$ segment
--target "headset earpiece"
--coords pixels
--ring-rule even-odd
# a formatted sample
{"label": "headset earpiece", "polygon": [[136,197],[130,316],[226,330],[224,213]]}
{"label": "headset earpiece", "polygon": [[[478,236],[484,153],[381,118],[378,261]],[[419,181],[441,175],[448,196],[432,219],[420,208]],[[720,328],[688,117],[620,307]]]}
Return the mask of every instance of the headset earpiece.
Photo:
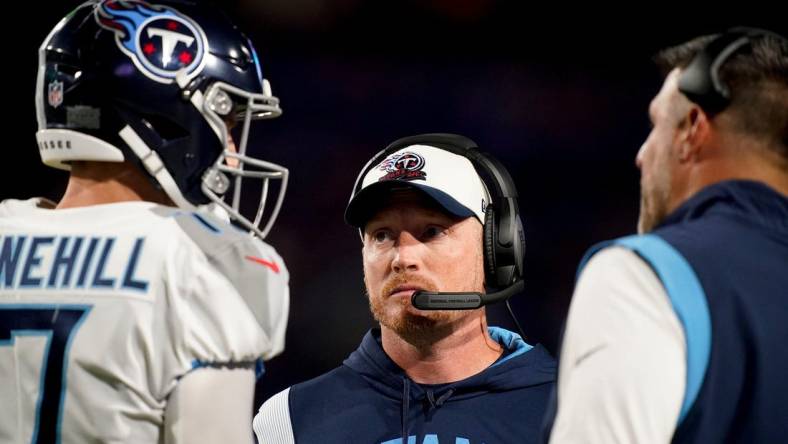
{"label": "headset earpiece", "polygon": [[734,56],[741,48],[751,45],[753,37],[766,36],[772,36],[779,39],[785,39],[778,34],[764,29],[741,27],[729,30],[710,41],[693,58],[683,71],[679,79],[679,90],[688,98],[699,105],[706,113],[713,115],[723,110],[730,103],[731,93],[728,87],[720,78],[720,70],[727,60]]}
{"label": "headset earpiece", "polygon": [[496,241],[495,216],[495,212],[492,205],[488,205],[485,212],[485,220],[483,230],[483,251],[485,271],[485,281],[488,286],[493,286],[497,284],[496,274],[495,247]]}

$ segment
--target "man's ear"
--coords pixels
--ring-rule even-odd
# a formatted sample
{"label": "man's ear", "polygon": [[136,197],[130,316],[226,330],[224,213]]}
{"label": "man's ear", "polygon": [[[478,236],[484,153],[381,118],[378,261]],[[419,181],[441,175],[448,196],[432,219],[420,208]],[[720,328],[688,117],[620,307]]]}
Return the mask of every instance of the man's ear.
{"label": "man's ear", "polygon": [[697,158],[701,151],[701,149],[707,145],[707,140],[710,135],[711,127],[708,115],[699,107],[693,104],[685,116],[681,126],[682,127],[680,139],[678,156],[681,162],[686,162]]}

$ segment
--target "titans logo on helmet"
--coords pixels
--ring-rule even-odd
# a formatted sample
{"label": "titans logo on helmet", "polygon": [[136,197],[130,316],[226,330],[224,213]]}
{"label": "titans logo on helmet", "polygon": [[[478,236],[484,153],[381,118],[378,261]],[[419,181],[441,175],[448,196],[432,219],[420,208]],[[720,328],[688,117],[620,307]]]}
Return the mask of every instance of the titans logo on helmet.
{"label": "titans logo on helmet", "polygon": [[190,18],[169,7],[153,5],[140,1],[105,0],[96,5],[95,18],[100,26],[116,34],[116,42],[121,51],[128,56],[142,73],[153,80],[163,83],[171,83],[178,72],[184,70],[189,78],[197,75],[204,65],[207,40],[202,29]]}

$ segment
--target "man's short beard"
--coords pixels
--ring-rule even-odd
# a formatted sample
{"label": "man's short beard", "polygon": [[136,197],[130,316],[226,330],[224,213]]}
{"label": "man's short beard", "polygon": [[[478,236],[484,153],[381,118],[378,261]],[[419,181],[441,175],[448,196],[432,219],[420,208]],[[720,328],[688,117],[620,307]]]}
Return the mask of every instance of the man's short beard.
{"label": "man's short beard", "polygon": [[645,195],[641,192],[640,209],[637,229],[639,234],[644,234],[651,231],[663,221],[666,216],[663,203],[657,200],[666,197],[664,196]]}
{"label": "man's short beard", "polygon": [[663,222],[668,215],[669,202],[672,189],[670,179],[671,179],[670,172],[665,165],[664,167],[655,169],[656,173],[651,184],[647,184],[641,183],[641,192],[640,207],[638,223],[638,234],[644,234],[650,232]]}
{"label": "man's short beard", "polygon": [[[417,315],[409,310],[412,302],[405,297],[392,302],[388,296],[395,287],[408,283],[417,285],[425,290],[436,291],[438,287],[433,283],[420,277],[412,275],[396,275],[383,285],[380,295],[374,297],[368,294],[371,312],[376,320],[382,325],[394,332],[404,340],[417,348],[424,348],[450,335],[454,330],[453,322],[465,316],[461,311],[450,311],[446,310],[434,311],[419,311]],[[402,305],[395,313],[391,313],[391,306],[394,302]]]}

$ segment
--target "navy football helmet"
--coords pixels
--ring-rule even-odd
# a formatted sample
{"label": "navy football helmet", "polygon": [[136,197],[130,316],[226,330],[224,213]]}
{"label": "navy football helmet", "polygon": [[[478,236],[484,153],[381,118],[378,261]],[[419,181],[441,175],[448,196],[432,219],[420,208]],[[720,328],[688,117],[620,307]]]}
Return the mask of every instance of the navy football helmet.
{"label": "navy football helmet", "polygon": [[[137,163],[178,207],[191,210],[212,203],[222,208],[236,221],[263,239],[267,235],[281,207],[287,185],[288,171],[284,167],[248,156],[246,152],[251,120],[278,117],[281,113],[278,99],[272,95],[269,82],[262,77],[260,62],[251,42],[219,11],[193,1],[157,0],[149,1],[93,0],[83,4],[63,19],[50,33],[40,48],[36,96],[36,106],[39,129],[36,135],[43,163],[57,168],[70,169],[69,162],[79,160],[119,162],[129,159]],[[241,182],[245,178],[262,180],[262,194],[253,216],[247,217],[240,212]],[[282,180],[278,195],[267,221],[262,221],[270,179]],[[237,141],[229,134],[232,128],[239,134]]]}

